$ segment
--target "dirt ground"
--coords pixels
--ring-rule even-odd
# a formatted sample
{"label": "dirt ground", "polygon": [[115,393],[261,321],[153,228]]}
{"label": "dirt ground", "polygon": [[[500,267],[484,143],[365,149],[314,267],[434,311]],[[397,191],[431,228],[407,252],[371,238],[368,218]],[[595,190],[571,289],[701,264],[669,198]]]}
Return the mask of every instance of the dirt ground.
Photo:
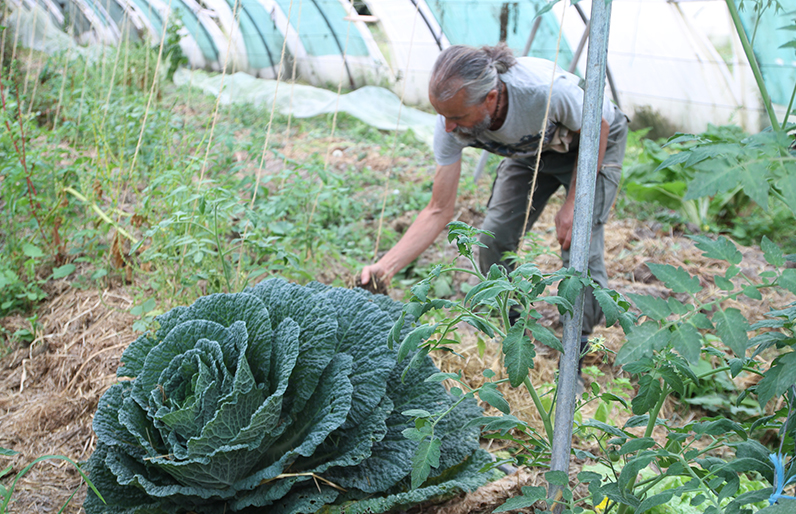
{"label": "dirt ground", "polygon": [[[95,447],[95,437],[91,428],[92,416],[102,393],[116,380],[115,372],[124,348],[138,336],[132,329],[134,317],[128,313],[133,303],[131,290],[121,286],[103,290],[77,289],[62,280],[49,293],[49,301],[38,308],[41,329],[32,345],[18,348],[0,361],[0,446],[22,452],[14,458],[3,458],[0,467],[13,466],[12,476],[37,456],[52,454],[65,455],[76,461],[86,461]],[[703,257],[689,239],[630,220],[611,219],[606,228],[606,257],[612,288],[624,293],[642,293],[665,296],[667,291],[646,268],[646,262],[667,263],[684,268],[701,279],[707,296],[714,293],[711,276],[724,272],[720,263]],[[8,513],[56,513],[74,490],[80,488],[65,513],[81,512],[86,489],[76,471],[64,462],[51,460],[40,463],[17,484]],[[516,474],[440,505],[425,506],[421,512],[443,514],[489,512],[524,485],[540,485],[543,478],[539,470],[521,470]],[[498,370],[498,355],[494,348],[488,348],[483,358],[478,357],[474,336],[468,336],[463,326],[462,359],[450,356],[436,361],[443,370],[462,369],[475,383],[486,365]],[[540,348],[532,378],[534,383],[552,382],[558,358],[545,348]],[[540,426],[538,415],[526,394],[515,391],[506,393],[517,415]],[[588,355],[586,365],[596,365],[604,375],[598,381],[605,383],[624,373],[612,366],[613,356],[609,353],[600,352]],[[782,306],[793,299],[774,295],[756,306],[739,300],[736,304],[748,318],[760,318],[769,305]],[[546,246],[557,248],[554,238],[553,209],[548,208],[534,231]],[[744,248],[744,271],[755,276],[768,267],[759,249]],[[455,250],[441,237],[420,259],[429,262],[455,258]],[[471,207],[485,201],[481,198],[460,199],[458,218],[477,226],[481,221],[477,210]],[[604,336],[606,347],[616,352],[624,341],[621,329],[601,327],[595,335]],[[557,269],[562,264],[556,255],[541,255],[536,262],[546,271]],[[557,313],[553,307],[542,310],[543,323],[560,333]],[[698,411],[679,409],[674,405],[666,405],[663,415],[672,420],[685,422],[680,413]],[[10,333],[25,324],[21,315],[0,320]],[[454,282],[455,291],[467,276],[463,275]]]}

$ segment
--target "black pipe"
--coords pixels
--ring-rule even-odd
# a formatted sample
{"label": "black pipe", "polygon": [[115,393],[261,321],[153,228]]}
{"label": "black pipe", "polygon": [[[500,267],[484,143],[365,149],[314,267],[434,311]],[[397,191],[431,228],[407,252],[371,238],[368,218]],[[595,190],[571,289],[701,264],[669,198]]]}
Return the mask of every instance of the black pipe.
{"label": "black pipe", "polygon": [[436,34],[433,29],[430,22],[427,18],[422,10],[418,6],[417,0],[410,0],[415,7],[417,11],[420,15],[422,19],[431,33],[437,45],[439,50],[442,51],[443,49],[441,39],[441,35]]}
{"label": "black pipe", "polygon": [[356,88],[354,80],[348,65],[346,53],[330,23],[329,20],[318,4],[316,0],[311,0],[321,15],[330,31],[337,45],[344,63],[345,68],[349,78],[351,89],[355,89]]}

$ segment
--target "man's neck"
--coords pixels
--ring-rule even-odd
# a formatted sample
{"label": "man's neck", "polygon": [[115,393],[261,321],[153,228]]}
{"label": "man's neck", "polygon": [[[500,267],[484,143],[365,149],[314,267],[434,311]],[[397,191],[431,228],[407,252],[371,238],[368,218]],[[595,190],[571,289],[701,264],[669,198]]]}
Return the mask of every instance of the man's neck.
{"label": "man's neck", "polygon": [[490,125],[489,130],[494,131],[500,129],[505,121],[508,111],[509,97],[507,87],[499,78],[498,81],[498,101],[496,106],[495,113],[492,117],[494,122]]}

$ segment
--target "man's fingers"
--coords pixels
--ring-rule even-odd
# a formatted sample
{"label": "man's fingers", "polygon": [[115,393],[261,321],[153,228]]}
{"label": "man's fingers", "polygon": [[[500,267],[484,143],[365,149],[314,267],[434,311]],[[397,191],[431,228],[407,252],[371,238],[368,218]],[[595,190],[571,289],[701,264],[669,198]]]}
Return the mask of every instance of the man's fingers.
{"label": "man's fingers", "polygon": [[364,285],[370,282],[370,273],[367,267],[363,269],[361,276],[361,283]]}

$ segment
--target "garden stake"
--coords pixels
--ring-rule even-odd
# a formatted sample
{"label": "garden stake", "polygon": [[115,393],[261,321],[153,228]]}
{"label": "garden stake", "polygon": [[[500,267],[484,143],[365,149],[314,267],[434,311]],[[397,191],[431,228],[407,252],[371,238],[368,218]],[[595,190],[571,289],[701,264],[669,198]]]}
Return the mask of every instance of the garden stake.
{"label": "garden stake", "polygon": [[[602,115],[608,34],[610,22],[610,6],[601,1],[593,1],[592,8],[587,63],[580,151],[578,155],[575,210],[572,231],[571,264],[577,272],[585,274],[588,268],[588,254],[590,241]],[[586,291],[584,287],[575,303],[573,315],[565,317],[563,340],[564,353],[561,357],[554,430],[550,465],[552,471],[562,471],[568,474],[574,414],[577,375],[584,300]],[[561,492],[561,486],[548,484],[548,498],[556,498]],[[556,514],[561,512],[564,506],[561,502],[550,506]]]}

